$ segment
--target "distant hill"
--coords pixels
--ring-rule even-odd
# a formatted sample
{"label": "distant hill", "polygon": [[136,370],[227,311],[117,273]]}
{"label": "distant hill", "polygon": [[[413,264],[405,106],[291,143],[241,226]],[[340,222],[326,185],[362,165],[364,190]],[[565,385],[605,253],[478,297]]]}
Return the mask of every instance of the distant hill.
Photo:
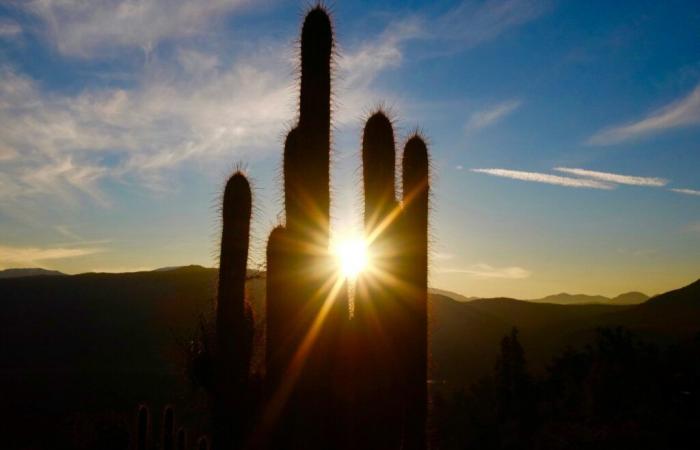
{"label": "distant hill", "polygon": [[562,304],[585,304],[606,303],[610,303],[610,298],[604,296],[598,295],[574,294],[560,293],[558,294],[550,295],[542,298],[529,300],[530,302]]}
{"label": "distant hill", "polygon": [[619,323],[636,331],[663,336],[693,333],[699,329],[700,319],[700,279],[690,285],[658,295],[639,305],[621,315],[617,314],[605,318],[605,323]]}
{"label": "distant hill", "polygon": [[40,268],[14,268],[10,269],[0,270],[0,279],[15,278],[25,277],[42,276],[60,276],[65,274],[61,272],[53,270],[48,270]]}
{"label": "distant hill", "polygon": [[[573,294],[563,293],[555,294],[540,298],[523,300],[532,303],[545,303],[567,305],[602,304],[609,305],[630,305],[643,303],[650,297],[640,292],[627,292],[612,298],[600,295]],[[477,300],[481,300],[481,297],[470,296],[470,297],[454,292],[436,288],[429,288],[430,293],[447,297],[457,301],[464,302]]]}
{"label": "distant hill", "polygon": [[613,304],[623,305],[624,304],[640,304],[646,302],[650,297],[643,293],[634,291],[622,294],[610,299],[610,303]]}
{"label": "distant hill", "polygon": [[537,299],[531,299],[526,301],[540,303],[548,303],[569,305],[580,304],[601,304],[622,305],[641,304],[650,297],[640,292],[627,292],[612,298],[600,295],[575,294],[561,293],[552,295]]}
{"label": "distant hill", "polygon": [[521,341],[527,353],[528,359],[535,369],[541,369],[551,356],[568,345],[580,344],[591,338],[600,318],[612,313],[623,312],[631,307],[600,304],[580,305],[564,305],[545,303],[536,303],[506,298],[479,299],[467,302],[457,302],[442,295],[432,295],[431,300],[431,350],[433,358],[434,377],[454,385],[468,384],[491,371],[495,363],[501,338],[515,326],[520,330]]}
{"label": "distant hill", "polygon": [[450,291],[445,290],[431,287],[430,286],[428,290],[430,294],[441,295],[450,298],[454,300],[463,302],[475,300],[480,297],[468,297],[461,294]]}

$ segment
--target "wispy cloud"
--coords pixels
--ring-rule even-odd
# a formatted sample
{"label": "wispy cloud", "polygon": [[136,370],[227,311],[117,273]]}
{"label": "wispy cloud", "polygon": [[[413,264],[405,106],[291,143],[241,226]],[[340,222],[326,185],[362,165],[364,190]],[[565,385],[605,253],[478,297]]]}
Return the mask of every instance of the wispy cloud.
{"label": "wispy cloud", "polygon": [[388,24],[387,28],[375,39],[363,41],[359,46],[341,54],[338,64],[338,68],[341,73],[341,82],[348,87],[365,86],[372,82],[378,74],[387,69],[399,66],[403,60],[403,52],[401,45],[405,42],[425,35],[422,22],[417,17],[407,17],[409,18],[398,19]]}
{"label": "wispy cloud", "polygon": [[476,112],[471,115],[465,127],[467,131],[478,130],[495,124],[513,112],[520,107],[522,101],[516,100],[511,100],[493,105],[485,110]]}
{"label": "wispy cloud", "polygon": [[1,155],[9,161],[0,168],[0,185],[6,184],[0,195],[5,200],[40,194],[58,195],[66,201],[80,192],[104,203],[98,182],[106,177],[138,181],[156,187],[162,180],[162,172],[196,157],[202,164],[225,155],[241,158],[250,152],[274,148],[286,120],[293,115],[292,91],[284,69],[284,51],[280,50],[268,59],[246,58],[222,71],[214,67],[199,76],[147,75],[133,88],[88,90],[72,95],[46,92],[31,79],[7,67],[2,70],[3,83],[0,87],[0,122],[4,124],[0,142]]}
{"label": "wispy cloud", "polygon": [[692,92],[685,97],[670,104],[650,114],[642,120],[601,130],[589,138],[587,142],[592,145],[610,145],[626,141],[680,127],[700,124],[700,84],[698,84]]}
{"label": "wispy cloud", "polygon": [[104,251],[104,248],[90,247],[46,247],[48,248],[11,246],[0,244],[0,268],[4,268],[33,266],[40,265],[45,262],[51,260],[74,258],[93,254]]}
{"label": "wispy cloud", "polygon": [[440,261],[444,261],[451,260],[455,258],[455,255],[451,253],[447,252],[438,252],[433,254],[432,253],[431,257],[433,260]]}
{"label": "wispy cloud", "polygon": [[[80,91],[52,91],[10,65],[0,66],[0,121],[3,125],[0,142],[0,208],[22,204],[26,198],[53,197],[79,205],[85,197],[107,206],[110,196],[101,190],[107,180],[137,184],[155,190],[167,189],[172,179],[165,174],[193,160],[199,166],[264,157],[277,148],[285,127],[295,116],[294,81],[290,76],[290,47],[286,41],[250,41],[233,61],[220,61],[218,52],[185,46],[185,38],[210,31],[220,18],[243,7],[244,0],[219,0],[197,3],[181,0],[67,2],[55,0],[35,0],[19,5],[44,23],[45,41],[66,55],[93,58],[107,49],[135,47],[149,50],[166,40],[175,43],[174,51],[159,54],[131,76],[130,83],[87,88]],[[338,111],[333,120],[336,126],[353,123],[379,98],[393,102],[391,92],[376,92],[374,81],[382,72],[401,65],[404,60],[403,44],[413,39],[451,39],[467,48],[494,37],[537,16],[529,6],[540,2],[499,1],[463,2],[458,8],[436,19],[450,32],[436,34],[424,16],[404,16],[390,22],[378,38],[364,39],[341,52],[335,89]],[[454,21],[458,16],[468,21],[470,32]]]}
{"label": "wispy cloud", "polygon": [[148,51],[152,49],[160,42],[167,39],[187,37],[203,33],[210,30],[212,22],[250,2],[243,0],[211,0],[194,2],[189,0],[152,0],[146,1],[114,0],[95,0],[87,2],[56,0],[32,0],[22,4],[26,10],[42,20],[52,43],[64,54],[84,57],[95,56],[99,50],[108,48],[133,47]]}
{"label": "wispy cloud", "polygon": [[463,274],[479,278],[512,279],[523,279],[528,278],[533,274],[530,271],[520,267],[506,267],[498,268],[482,263],[481,263],[463,268],[456,268],[438,269],[439,272],[444,273],[452,273]]}
{"label": "wispy cloud", "polygon": [[614,189],[613,185],[596,180],[566,177],[543,173],[512,170],[496,168],[486,168],[482,169],[471,169],[472,172],[482,173],[490,175],[514,179],[518,180],[535,182],[569,187],[580,188],[609,189]]}
{"label": "wispy cloud", "polygon": [[578,168],[556,167],[554,170],[574,175],[606,182],[629,185],[644,186],[654,186],[658,187],[665,186],[668,182],[668,180],[662,178],[633,176],[604,172],[594,171]]}
{"label": "wispy cloud", "polygon": [[466,0],[440,18],[435,26],[430,28],[432,33],[441,39],[457,41],[462,48],[472,47],[493,39],[511,29],[529,22],[539,17],[549,9],[551,2],[543,0],[494,0],[480,1]]}
{"label": "wispy cloud", "polygon": [[0,19],[0,39],[5,38],[12,38],[16,37],[22,33],[22,29],[20,25],[16,22],[10,20],[6,20]]}
{"label": "wispy cloud", "polygon": [[679,188],[673,188],[669,190],[671,191],[683,194],[696,196],[700,196],[700,190],[689,189]]}
{"label": "wispy cloud", "polygon": [[478,45],[496,38],[507,31],[540,17],[549,7],[550,2],[546,0],[490,0],[484,1],[464,0],[459,5],[436,17],[416,15],[398,17],[389,23],[381,35],[370,40],[365,40],[342,57],[339,63],[340,71],[345,73],[339,77],[349,86],[365,83],[374,79],[378,74],[387,69],[399,66],[404,60],[403,45],[412,40],[428,41],[435,44],[437,54],[472,48]]}

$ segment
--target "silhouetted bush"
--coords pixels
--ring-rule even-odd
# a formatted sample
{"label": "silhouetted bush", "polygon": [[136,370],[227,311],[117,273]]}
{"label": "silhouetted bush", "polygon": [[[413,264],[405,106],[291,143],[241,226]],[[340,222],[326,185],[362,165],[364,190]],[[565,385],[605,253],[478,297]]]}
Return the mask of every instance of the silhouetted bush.
{"label": "silhouetted bush", "polygon": [[594,343],[582,349],[568,348],[552,360],[545,372],[535,377],[527,371],[524,355],[515,331],[502,339],[501,354],[493,375],[473,385],[470,390],[457,392],[447,399],[437,395],[436,418],[439,449],[471,448],[488,449],[520,448],[525,449],[574,449],[591,448],[614,449],[691,449],[700,446],[700,391],[700,334],[693,339],[680,344],[663,348],[638,340],[624,328],[601,328]]}

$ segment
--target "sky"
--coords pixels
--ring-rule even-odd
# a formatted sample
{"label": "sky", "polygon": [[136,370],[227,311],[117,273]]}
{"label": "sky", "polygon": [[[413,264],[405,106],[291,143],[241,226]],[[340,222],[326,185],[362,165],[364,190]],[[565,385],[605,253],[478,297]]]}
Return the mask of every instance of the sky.
{"label": "sky", "polygon": [[[363,122],[378,106],[386,109],[394,120],[398,147],[416,129],[428,139],[432,165],[430,284],[467,295],[534,298],[558,292],[614,295],[635,289],[652,295],[688,284],[700,276],[700,4],[696,1],[646,1],[471,0],[447,2],[407,1],[337,1],[329,4],[335,24],[332,190],[333,234],[350,234],[362,224],[360,145]],[[298,34],[308,2],[223,0],[94,0],[11,0],[0,3],[0,267],[44,267],[69,273],[134,271],[190,264],[216,266],[220,228],[219,203],[225,180],[236,168],[244,168],[254,186],[254,206],[250,266],[263,268],[266,235],[283,219],[280,169],[284,136],[296,119]]]}

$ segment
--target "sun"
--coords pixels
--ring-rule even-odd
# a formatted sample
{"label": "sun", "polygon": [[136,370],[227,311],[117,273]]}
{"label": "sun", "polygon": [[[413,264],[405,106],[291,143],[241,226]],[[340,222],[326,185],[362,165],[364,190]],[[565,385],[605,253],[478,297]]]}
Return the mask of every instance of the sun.
{"label": "sun", "polygon": [[362,272],[367,269],[369,262],[369,258],[367,250],[367,245],[363,239],[353,238],[347,238],[339,241],[334,245],[334,252],[338,265],[341,274],[346,278],[354,279]]}

